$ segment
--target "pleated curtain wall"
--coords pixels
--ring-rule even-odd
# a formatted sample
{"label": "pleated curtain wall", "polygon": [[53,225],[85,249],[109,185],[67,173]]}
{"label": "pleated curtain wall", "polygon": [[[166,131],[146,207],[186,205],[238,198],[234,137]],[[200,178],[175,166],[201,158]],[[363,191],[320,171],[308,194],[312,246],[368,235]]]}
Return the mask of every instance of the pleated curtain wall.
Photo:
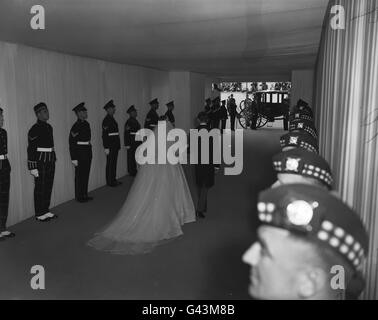
{"label": "pleated curtain wall", "polygon": [[[357,210],[364,222],[370,235],[370,250],[365,266],[365,271],[367,275],[367,286],[362,298],[367,299],[378,299],[378,268],[377,264],[378,248],[378,96],[378,2],[374,0],[338,0],[330,2],[325,21],[317,65],[315,106],[320,137],[321,152],[330,163],[335,175],[336,187],[341,197]],[[345,29],[335,29],[331,21],[335,16],[331,9],[336,5],[341,5],[345,10]],[[335,23],[340,26],[341,19]]]}
{"label": "pleated curtain wall", "polygon": [[[55,148],[57,155],[56,171],[52,199],[52,207],[74,198],[74,172],[69,153],[68,140],[70,128],[76,120],[75,114],[71,111],[73,107],[82,101],[86,102],[92,131],[93,159],[89,184],[90,191],[105,184],[105,167],[106,159],[102,145],[102,121],[105,115],[103,107],[108,100],[113,99],[117,107],[116,118],[120,129],[122,145],[124,125],[127,118],[126,110],[133,103],[139,111],[138,118],[142,125],[149,109],[148,102],[153,98],[157,97],[161,103],[159,114],[166,113],[166,103],[174,98],[176,105],[175,113],[177,127],[190,129],[194,115],[204,104],[206,76],[185,72],[169,72],[135,66],[124,65],[37,49],[21,45],[0,42],[0,104],[5,112],[5,128],[8,132],[9,142],[9,157],[12,165],[10,207],[8,226],[30,217],[34,215],[33,192],[33,180],[27,169],[27,131],[37,121],[32,107],[40,101],[46,102],[50,111],[50,123],[54,129]],[[126,150],[122,149],[118,159],[118,178],[126,174]],[[195,79],[196,87],[191,86],[190,79]]]}

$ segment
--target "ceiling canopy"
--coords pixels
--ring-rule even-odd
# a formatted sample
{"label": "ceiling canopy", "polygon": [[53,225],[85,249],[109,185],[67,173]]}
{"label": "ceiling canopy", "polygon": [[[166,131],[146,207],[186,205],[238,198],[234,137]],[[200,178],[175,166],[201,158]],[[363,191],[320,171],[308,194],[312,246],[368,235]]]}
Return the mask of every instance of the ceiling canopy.
{"label": "ceiling canopy", "polygon": [[[139,65],[168,70],[186,70],[210,75],[227,80],[288,80],[293,69],[313,68],[319,45],[322,25],[328,0],[124,0],[0,0],[0,40],[18,43],[51,50],[121,63]],[[32,30],[30,26],[31,15],[30,10],[34,4],[40,4],[45,8],[46,30]]]}

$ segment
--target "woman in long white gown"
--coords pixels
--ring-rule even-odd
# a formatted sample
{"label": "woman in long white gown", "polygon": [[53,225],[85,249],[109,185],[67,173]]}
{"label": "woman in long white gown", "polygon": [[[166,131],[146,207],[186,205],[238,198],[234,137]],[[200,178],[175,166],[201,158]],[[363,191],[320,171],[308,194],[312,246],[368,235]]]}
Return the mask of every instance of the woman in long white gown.
{"label": "woman in long white gown", "polygon": [[[194,222],[196,218],[194,205],[188,185],[182,168],[180,164],[173,165],[168,163],[166,164],[147,164],[141,165],[125,202],[115,219],[101,232],[96,234],[94,238],[89,241],[88,245],[100,250],[118,254],[141,254],[150,252],[157,246],[183,234],[181,226],[186,223]],[[154,131],[155,135],[155,144],[157,145],[157,126]],[[168,122],[167,130],[173,128]]]}

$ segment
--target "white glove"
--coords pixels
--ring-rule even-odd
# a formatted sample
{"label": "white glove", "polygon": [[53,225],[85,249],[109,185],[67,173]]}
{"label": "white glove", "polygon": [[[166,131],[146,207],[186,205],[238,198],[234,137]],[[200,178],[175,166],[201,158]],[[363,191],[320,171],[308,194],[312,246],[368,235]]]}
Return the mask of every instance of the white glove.
{"label": "white glove", "polygon": [[130,150],[130,146],[126,146],[127,151],[129,148]]}
{"label": "white glove", "polygon": [[75,167],[78,166],[78,160],[72,160],[72,163]]}
{"label": "white glove", "polygon": [[106,149],[104,150],[106,155],[109,155],[110,151],[109,149]]}
{"label": "white glove", "polygon": [[34,170],[30,170],[30,174],[34,176],[36,178],[40,177],[39,176],[38,169],[32,169]]}

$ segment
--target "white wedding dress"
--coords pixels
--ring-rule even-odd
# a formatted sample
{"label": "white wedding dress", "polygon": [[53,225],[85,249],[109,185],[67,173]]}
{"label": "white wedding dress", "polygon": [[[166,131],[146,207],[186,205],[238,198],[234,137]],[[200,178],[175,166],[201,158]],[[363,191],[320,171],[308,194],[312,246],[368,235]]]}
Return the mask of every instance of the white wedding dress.
{"label": "white wedding dress", "polygon": [[[87,243],[96,249],[117,254],[141,254],[151,252],[156,246],[173,239],[183,234],[182,225],[196,220],[195,209],[189,188],[182,168],[180,164],[174,165],[168,163],[166,164],[147,164],[141,165],[125,202],[118,214],[110,224],[101,232],[96,234],[94,238]],[[167,131],[172,127],[167,124]]]}

